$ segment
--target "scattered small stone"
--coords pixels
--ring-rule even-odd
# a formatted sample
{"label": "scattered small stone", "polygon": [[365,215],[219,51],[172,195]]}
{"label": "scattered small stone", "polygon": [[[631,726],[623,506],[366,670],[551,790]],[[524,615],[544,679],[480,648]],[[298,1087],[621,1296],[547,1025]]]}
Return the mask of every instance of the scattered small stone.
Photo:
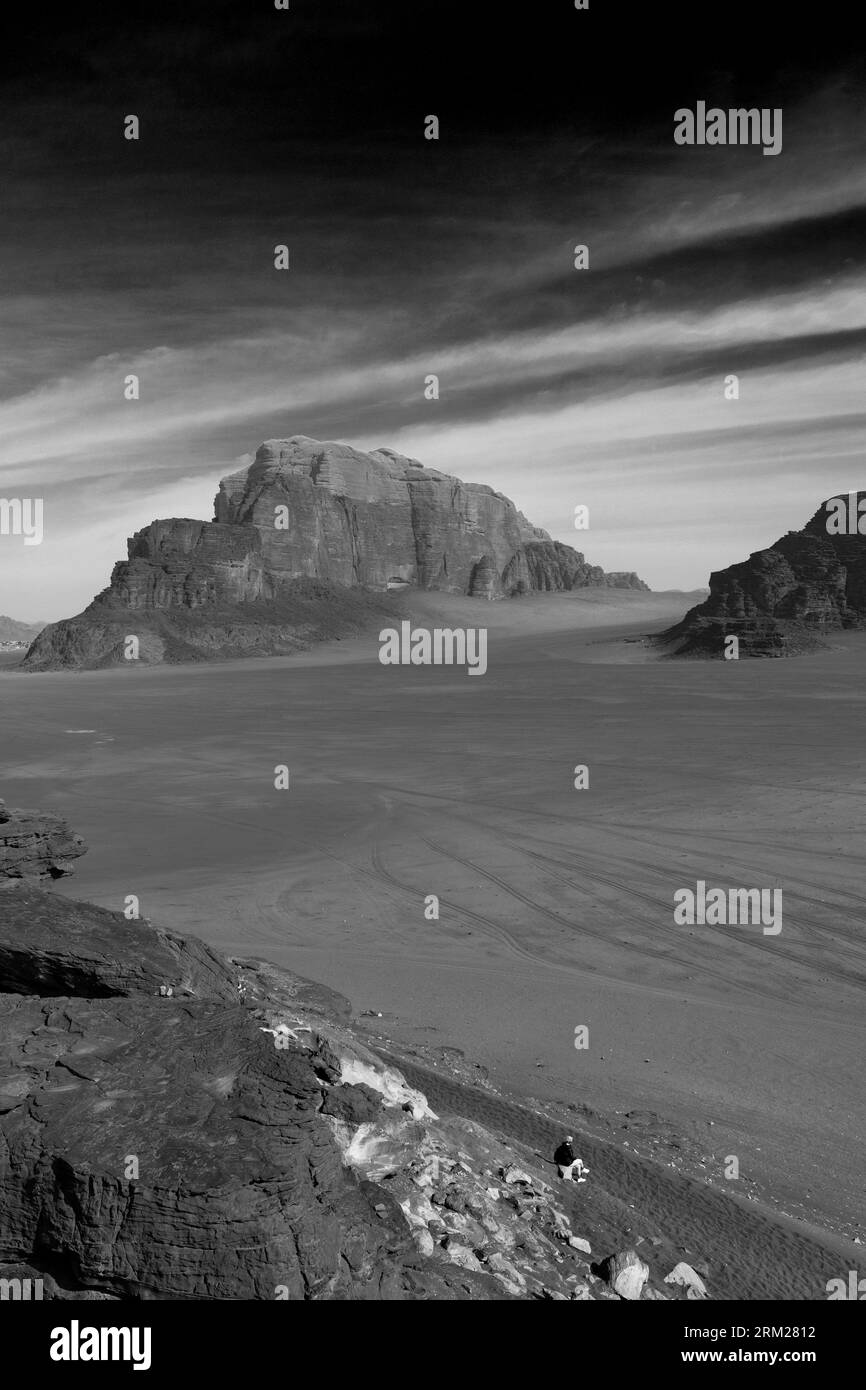
{"label": "scattered small stone", "polygon": [[432,1255],[435,1248],[435,1242],[429,1230],[416,1230],[415,1235],[416,1244],[420,1253],[426,1256]]}
{"label": "scattered small stone", "polygon": [[479,1272],[483,1272],[483,1266],[474,1253],[465,1245],[453,1242],[450,1237],[444,1244],[450,1261],[468,1270]]}
{"label": "scattered small stone", "polygon": [[515,1165],[508,1165],[507,1167],[500,1169],[500,1175],[507,1184],[521,1184],[531,1187],[533,1183],[532,1178],[526,1173]]}

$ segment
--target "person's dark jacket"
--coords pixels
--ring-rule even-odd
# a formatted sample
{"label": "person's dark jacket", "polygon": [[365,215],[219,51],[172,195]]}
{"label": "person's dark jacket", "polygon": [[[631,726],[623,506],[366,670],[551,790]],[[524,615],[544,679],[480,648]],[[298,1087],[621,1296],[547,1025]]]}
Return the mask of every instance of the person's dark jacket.
{"label": "person's dark jacket", "polygon": [[554,1160],[557,1165],[565,1167],[575,1162],[575,1155],[570,1144],[563,1141],[556,1150],[554,1156]]}

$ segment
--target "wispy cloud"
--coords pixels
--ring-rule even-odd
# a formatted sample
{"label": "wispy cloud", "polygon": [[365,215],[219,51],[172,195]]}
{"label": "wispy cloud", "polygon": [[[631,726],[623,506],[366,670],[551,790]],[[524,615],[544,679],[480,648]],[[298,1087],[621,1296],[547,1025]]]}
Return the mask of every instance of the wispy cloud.
{"label": "wispy cloud", "polygon": [[[438,150],[406,132],[417,118],[417,74],[396,74],[387,86],[357,59],[370,37],[369,16],[335,16],[324,47],[315,16],[304,13],[293,32],[293,83],[283,83],[285,56],[268,24],[255,36],[230,4],[184,29],[167,10],[143,30],[136,61],[118,35],[101,36],[86,53],[62,30],[44,58],[50,81],[13,87],[0,142],[8,179],[0,241],[0,495],[45,496],[45,542],[24,554],[13,538],[0,539],[0,607],[23,617],[63,616],[103,586],[130,533],[158,514],[208,515],[217,480],[265,436],[299,433],[399,448],[434,466],[506,491],[530,518],[609,568],[635,568],[656,587],[703,585],[709,572],[801,523],[827,493],[858,478],[866,314],[866,150],[862,94],[841,74],[786,102],[784,155],[772,160],[746,149],[679,150],[671,142],[672,111],[688,99],[678,69],[623,84],[626,114],[610,113],[605,73],[588,79],[588,105],[575,111],[544,70],[544,112],[471,105],[471,90],[453,89]],[[139,148],[123,147],[117,112],[141,107],[148,135]],[[591,531],[575,535],[569,521],[578,502],[591,506]],[[273,270],[273,245],[290,244],[292,271]],[[572,268],[574,244],[590,245],[590,271]],[[423,399],[427,374],[440,376],[440,400]],[[739,400],[724,400],[724,377],[740,376]],[[139,377],[140,400],[124,400],[124,379]],[[451,81],[474,69],[462,51]],[[732,82],[713,74],[720,105]],[[519,75],[527,65],[517,48],[508,60]],[[322,71],[327,71],[330,106],[322,110]]]}

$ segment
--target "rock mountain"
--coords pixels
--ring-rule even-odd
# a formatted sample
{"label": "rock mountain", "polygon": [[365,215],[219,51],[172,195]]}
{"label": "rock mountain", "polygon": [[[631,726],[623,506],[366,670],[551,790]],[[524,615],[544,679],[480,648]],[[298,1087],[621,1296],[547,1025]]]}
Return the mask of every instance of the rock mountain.
{"label": "rock mountain", "polygon": [[44,627],[45,623],[26,623],[12,619],[7,616],[0,616],[0,644],[7,644],[30,643]]}
{"label": "rock mountain", "polygon": [[866,513],[866,493],[843,494],[844,510],[834,505],[835,499],[826,500],[801,530],[789,532],[769,548],[752,553],[747,560],[710,575],[710,596],[658,639],[676,656],[722,657],[726,635],[738,636],[740,656],[786,656],[817,646],[823,633],[862,626],[866,617],[866,536],[856,529],[860,504]]}
{"label": "rock mountain", "polygon": [[129,632],[139,637],[141,660],[158,661],[290,651],[316,640],[362,629],[386,611],[382,595],[415,587],[493,599],[535,591],[565,590],[591,585],[647,589],[633,573],[608,574],[528,522],[509,499],[485,485],[468,484],[383,448],[367,454],[346,445],[296,437],[263,443],[251,464],[221,481],[212,522],[184,519],[156,520],[129,539],[127,560],[116,564],[109,585],[81,615],[50,626],[33,642],[24,664],[30,669],[113,664],[123,660],[123,639]]}

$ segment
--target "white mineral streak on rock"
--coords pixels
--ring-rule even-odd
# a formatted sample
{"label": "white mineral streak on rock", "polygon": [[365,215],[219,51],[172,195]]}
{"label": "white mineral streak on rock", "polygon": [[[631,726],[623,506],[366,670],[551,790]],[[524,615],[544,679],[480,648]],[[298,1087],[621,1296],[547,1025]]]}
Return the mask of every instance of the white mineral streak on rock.
{"label": "white mineral streak on rock", "polygon": [[380,1093],[386,1106],[393,1107],[410,1107],[413,1118],[433,1120],[437,1118],[423,1094],[409,1086],[399,1071],[388,1067],[378,1068],[357,1058],[343,1056],[341,1060],[341,1083],[354,1085],[363,1084]]}

